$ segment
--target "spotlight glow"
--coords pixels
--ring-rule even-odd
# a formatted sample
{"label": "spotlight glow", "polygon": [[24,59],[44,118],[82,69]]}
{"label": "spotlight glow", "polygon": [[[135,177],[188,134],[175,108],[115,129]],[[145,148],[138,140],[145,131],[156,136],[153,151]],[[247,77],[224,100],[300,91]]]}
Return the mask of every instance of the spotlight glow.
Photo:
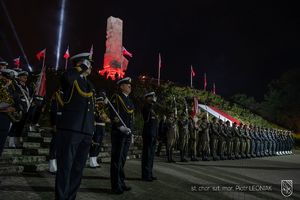
{"label": "spotlight glow", "polygon": [[30,72],[32,72],[32,69],[29,63],[26,55],[22,44],[21,43],[17,33],[14,25],[7,10],[6,6],[4,2],[5,1],[0,1],[2,5],[4,11],[7,17],[12,30],[19,47],[22,53],[24,59]]}
{"label": "spotlight glow", "polygon": [[59,27],[58,34],[58,40],[56,54],[56,64],[55,66],[57,71],[59,64],[60,52],[61,48],[61,44],[63,28],[64,16],[65,8],[65,4],[66,0],[62,0],[61,8],[60,13]]}

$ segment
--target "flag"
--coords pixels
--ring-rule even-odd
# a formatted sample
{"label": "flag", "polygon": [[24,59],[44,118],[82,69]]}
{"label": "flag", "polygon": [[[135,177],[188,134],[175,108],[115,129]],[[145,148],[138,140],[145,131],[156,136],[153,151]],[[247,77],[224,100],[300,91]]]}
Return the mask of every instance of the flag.
{"label": "flag", "polygon": [[44,97],[46,93],[46,67],[43,67],[43,68],[37,82],[36,95],[42,97]]}
{"label": "flag", "polygon": [[13,59],[14,64],[18,69],[20,66],[20,57]]}
{"label": "flag", "polygon": [[134,57],[132,55],[132,53],[128,52],[123,45],[122,50],[123,55],[126,55],[130,57]]}
{"label": "flag", "polygon": [[216,94],[216,90],[215,83],[213,83],[213,94]]}
{"label": "flag", "polygon": [[92,60],[93,54],[93,44],[90,49],[90,54],[89,59]]}
{"label": "flag", "polygon": [[198,108],[199,104],[198,106],[198,101],[197,97],[194,97],[193,105],[192,112],[192,117],[193,117],[198,113],[198,109],[200,108]]}
{"label": "flag", "polygon": [[196,75],[194,71],[192,65],[191,68],[191,74],[193,78],[195,75]]}
{"label": "flag", "polygon": [[42,60],[40,59],[45,57],[46,49],[43,49],[43,50],[37,53],[36,56],[38,60]]}
{"label": "flag", "polygon": [[206,73],[204,73],[204,91],[206,91],[207,83]]}
{"label": "flag", "polygon": [[68,59],[70,56],[69,51],[69,47],[68,47],[63,57],[66,59]]}

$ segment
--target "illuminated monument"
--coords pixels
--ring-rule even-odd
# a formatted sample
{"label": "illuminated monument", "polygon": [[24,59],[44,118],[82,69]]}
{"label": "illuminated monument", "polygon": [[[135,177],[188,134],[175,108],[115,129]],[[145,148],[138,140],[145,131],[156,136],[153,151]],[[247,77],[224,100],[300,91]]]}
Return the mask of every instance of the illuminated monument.
{"label": "illuminated monument", "polygon": [[127,69],[128,61],[123,55],[122,50],[123,45],[122,42],[122,33],[123,23],[121,19],[110,16],[107,20],[107,25],[106,46],[106,51],[104,55],[104,61],[103,70],[99,71],[100,75],[106,76],[106,78],[110,78],[114,80],[117,78],[123,78]]}

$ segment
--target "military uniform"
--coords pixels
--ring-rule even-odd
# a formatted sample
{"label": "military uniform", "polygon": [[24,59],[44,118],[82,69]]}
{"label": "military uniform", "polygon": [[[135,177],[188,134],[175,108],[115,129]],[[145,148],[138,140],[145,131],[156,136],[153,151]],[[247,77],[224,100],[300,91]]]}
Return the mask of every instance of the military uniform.
{"label": "military uniform", "polygon": [[207,161],[209,160],[210,152],[210,148],[209,143],[210,139],[209,134],[209,124],[208,119],[205,118],[207,117],[202,117],[202,120],[200,122],[199,129],[200,129],[199,131],[201,139],[201,147],[202,147],[201,151],[202,155],[202,159],[203,161]]}
{"label": "military uniform", "polygon": [[105,100],[104,102],[105,97],[103,95],[99,95],[96,97],[95,114],[95,132],[92,139],[92,145],[90,149],[89,155],[90,159],[89,164],[91,168],[95,168],[100,167],[100,166],[97,161],[97,158],[100,152],[103,139],[105,135],[105,129],[106,123],[108,123],[111,121],[105,112],[104,105],[105,107]]}
{"label": "military uniform", "polygon": [[189,134],[190,132],[189,141],[189,152],[191,159],[191,161],[198,161],[198,159],[196,157],[197,141],[197,137],[198,129],[199,127],[197,123],[198,119],[197,117],[190,117],[189,120]]}
{"label": "military uniform", "polygon": [[241,123],[238,128],[239,132],[240,148],[240,152],[241,158],[246,158],[246,145],[247,147],[246,140],[246,130],[243,124]]}
{"label": "military uniform", "polygon": [[62,103],[58,97],[63,94],[62,93],[60,90],[57,90],[53,95],[51,99],[50,106],[50,121],[52,128],[52,136],[49,149],[49,172],[54,173],[57,171],[57,163],[56,159],[57,147],[57,131],[56,126],[58,121],[60,121],[62,115],[62,111],[63,101]]}
{"label": "military uniform", "polygon": [[186,162],[185,155],[187,151],[188,147],[189,135],[189,120],[188,118],[184,113],[181,117],[181,118],[178,123],[179,125],[179,146],[180,152],[181,162]]}
{"label": "military uniform", "polygon": [[[15,108],[13,109],[18,110],[18,97],[15,92],[13,88],[12,81],[8,79],[10,78],[10,74],[14,72],[11,71],[13,70],[5,69],[4,68],[0,70],[0,123],[0,157],[1,157],[7,137],[10,131],[13,121],[11,117],[9,116],[8,109],[10,107]],[[10,114],[12,113],[11,111]]]}
{"label": "military uniform", "polygon": [[219,131],[220,130],[219,125],[220,127],[219,123],[218,123],[216,118],[214,118],[213,121],[214,122],[210,124],[210,130],[211,134],[210,134],[212,139],[211,140],[211,147],[212,155],[214,160],[218,160],[221,158],[217,155],[218,149],[218,144],[221,138],[219,137],[221,137]]}
{"label": "military uniform", "polygon": [[229,121],[226,121],[226,124],[224,130],[227,136],[226,141],[227,151],[227,155],[228,159],[235,159],[235,158],[233,150],[233,141],[234,137],[233,133],[233,129],[230,125]]}
{"label": "military uniform", "polygon": [[240,160],[241,156],[240,154],[241,150],[240,145],[241,147],[241,141],[240,143],[241,138],[240,127],[237,127],[235,122],[234,124],[233,122],[232,130],[233,140],[234,150],[235,158]]}
{"label": "military uniform", "polygon": [[227,136],[225,130],[225,126],[222,120],[219,120],[219,128],[218,132],[220,133],[219,140],[219,152],[220,158],[221,160],[225,160],[226,159],[225,155],[226,149],[226,144]]}
{"label": "military uniform", "polygon": [[244,125],[243,130],[244,128],[245,134],[244,133],[245,147],[245,152],[246,158],[251,158],[251,139],[252,139],[250,135],[250,128],[249,130],[248,126]]}
{"label": "military uniform", "polygon": [[62,75],[61,84],[63,94],[62,99],[64,103],[62,110],[62,115],[57,124],[57,162],[56,185],[55,189],[56,193],[56,199],[75,199],[81,182],[82,173],[85,166],[88,154],[92,141],[92,136],[94,132],[94,99],[93,86],[86,78],[83,74],[88,73],[91,67],[91,62],[89,61],[90,53],[84,53],[72,57],[71,59],[77,64],[74,68],[71,68]]}
{"label": "military uniform", "polygon": [[[124,168],[129,148],[131,143],[131,139],[132,135],[130,134],[133,123],[134,105],[132,101],[129,96],[121,92],[120,92],[113,95],[111,100],[112,104],[122,119],[126,126],[125,127],[112,109],[110,109],[110,115],[112,124],[111,135],[112,150],[111,151],[111,166],[110,170],[111,180],[111,186],[114,193],[119,194],[123,193],[123,191],[129,189],[125,183],[125,177]],[[123,84],[131,84],[131,79],[128,77],[118,81],[117,84],[121,86]]]}
{"label": "military uniform", "polygon": [[156,155],[159,156],[160,156],[160,152],[163,144],[164,145],[166,146],[167,142],[167,137],[166,132],[167,134],[167,129],[166,116],[164,116],[164,118],[159,122],[158,139],[158,145]]}
{"label": "military uniform", "polygon": [[155,92],[147,93],[144,97],[147,98],[144,106],[142,110],[143,120],[144,120],[143,133],[142,135],[143,139],[142,161],[142,179],[147,181],[151,181],[155,179],[153,175],[153,165],[155,152],[157,136],[158,128],[158,120],[157,115],[154,109],[154,103],[157,101],[147,100],[149,98],[153,99],[154,97],[155,99],[155,94]]}
{"label": "military uniform", "polygon": [[176,114],[172,113],[167,117],[167,149],[166,147],[167,158],[168,162],[176,162],[173,159],[173,149],[175,148],[175,144],[178,137],[178,132],[177,121],[174,115]]}

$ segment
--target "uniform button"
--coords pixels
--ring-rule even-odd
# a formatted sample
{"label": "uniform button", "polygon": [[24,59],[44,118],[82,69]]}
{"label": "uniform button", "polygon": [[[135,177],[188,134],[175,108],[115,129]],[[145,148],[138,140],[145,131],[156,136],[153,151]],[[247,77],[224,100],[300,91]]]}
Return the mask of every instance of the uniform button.
{"label": "uniform button", "polygon": [[90,101],[87,103],[90,104]]}
{"label": "uniform button", "polygon": [[90,111],[90,109],[87,110]]}

